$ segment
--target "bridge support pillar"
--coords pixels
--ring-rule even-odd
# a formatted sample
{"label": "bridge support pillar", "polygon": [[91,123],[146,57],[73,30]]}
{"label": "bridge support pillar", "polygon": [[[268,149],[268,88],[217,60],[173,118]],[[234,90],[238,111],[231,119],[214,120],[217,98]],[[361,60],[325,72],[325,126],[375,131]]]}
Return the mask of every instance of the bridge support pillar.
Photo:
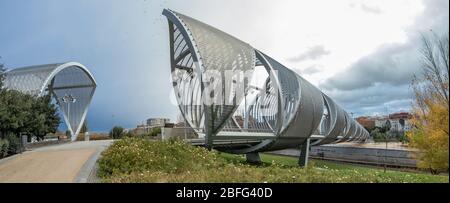
{"label": "bridge support pillar", "polygon": [[308,138],[305,142],[305,143],[300,146],[300,152],[299,161],[298,163],[300,167],[306,167],[308,163],[309,152],[310,146],[310,139]]}
{"label": "bridge support pillar", "polygon": [[258,152],[252,152],[254,153],[250,153],[246,154],[246,161],[249,163],[255,164],[259,164],[262,163],[261,159]]}

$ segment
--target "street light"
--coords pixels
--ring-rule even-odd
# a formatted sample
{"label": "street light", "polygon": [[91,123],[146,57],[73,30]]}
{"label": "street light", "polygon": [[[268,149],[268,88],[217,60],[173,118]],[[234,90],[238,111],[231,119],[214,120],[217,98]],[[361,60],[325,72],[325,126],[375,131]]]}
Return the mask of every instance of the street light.
{"label": "street light", "polygon": [[67,104],[67,118],[69,119],[67,119],[70,124],[70,105],[71,103],[75,103],[76,102],[76,98],[73,95],[69,94],[65,94],[65,95],[62,99],[63,102]]}

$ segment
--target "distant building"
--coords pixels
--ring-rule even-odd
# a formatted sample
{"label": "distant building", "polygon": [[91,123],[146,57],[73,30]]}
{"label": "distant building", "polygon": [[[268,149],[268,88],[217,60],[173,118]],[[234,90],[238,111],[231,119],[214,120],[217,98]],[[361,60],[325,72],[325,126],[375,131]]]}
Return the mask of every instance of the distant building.
{"label": "distant building", "polygon": [[410,113],[406,112],[399,112],[401,113],[397,113],[391,114],[389,115],[389,119],[401,119],[408,120],[412,118],[412,115]]}
{"label": "distant building", "polygon": [[362,116],[364,117],[360,117],[356,119],[358,123],[359,123],[364,127],[369,130],[371,130],[375,128],[376,122],[375,124],[375,119],[371,118],[373,117],[368,117]]}
{"label": "distant building", "polygon": [[188,126],[185,122],[181,121],[182,122],[178,122],[175,124],[174,125],[175,128],[181,128],[188,127]]}
{"label": "distant building", "polygon": [[150,126],[144,125],[139,125],[134,129],[131,131],[135,134],[145,134],[150,132],[151,128],[148,127]]}
{"label": "distant building", "polygon": [[384,116],[380,117],[375,117],[374,119],[375,123],[375,127],[379,127],[380,128],[385,126],[387,121],[388,121],[388,117],[387,116]]}
{"label": "distant building", "polygon": [[407,112],[401,112],[397,113],[391,114],[387,116],[365,116],[357,118],[357,121],[362,125],[368,129],[372,129],[376,127],[380,128],[385,127],[388,123],[390,126],[390,131],[393,132],[403,133],[411,130],[412,126],[410,119],[413,118],[411,114]]}
{"label": "distant building", "polygon": [[412,126],[411,120],[412,116],[410,113],[404,112],[400,112],[402,113],[397,113],[389,115],[389,120],[391,124],[391,131],[394,132],[403,133],[408,131],[411,130]]}
{"label": "distant building", "polygon": [[147,119],[146,123],[139,124],[136,128],[130,130],[128,130],[134,134],[138,135],[142,134],[146,134],[150,133],[153,129],[154,128],[161,128],[166,127],[173,128],[174,124],[172,123],[170,123],[170,119],[164,118],[149,118],[151,119]]}
{"label": "distant building", "polygon": [[167,124],[165,123],[170,123],[170,119],[164,118],[149,118],[151,119],[147,119],[147,126],[151,128],[158,127],[163,127]]}
{"label": "distant building", "polygon": [[173,123],[166,123],[166,125],[162,128],[161,129],[162,139],[165,140],[172,138],[187,139],[194,139],[199,138],[197,134],[195,133],[194,129],[191,128],[189,124],[185,122],[184,118],[180,115],[179,115],[175,124]]}

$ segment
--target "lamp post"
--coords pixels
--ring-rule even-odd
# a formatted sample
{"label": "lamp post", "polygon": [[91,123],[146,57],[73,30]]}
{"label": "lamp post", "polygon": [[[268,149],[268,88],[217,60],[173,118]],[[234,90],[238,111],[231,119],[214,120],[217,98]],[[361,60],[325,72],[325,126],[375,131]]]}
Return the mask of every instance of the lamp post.
{"label": "lamp post", "polygon": [[[69,94],[65,94],[65,95],[62,99],[63,102],[67,104],[67,118],[69,119],[67,119],[69,123],[69,126],[71,126],[70,123],[70,105],[71,103],[75,103],[76,102],[76,98],[73,95]],[[75,132],[72,132],[72,136],[74,136],[73,133]],[[71,130],[70,128],[69,130]]]}

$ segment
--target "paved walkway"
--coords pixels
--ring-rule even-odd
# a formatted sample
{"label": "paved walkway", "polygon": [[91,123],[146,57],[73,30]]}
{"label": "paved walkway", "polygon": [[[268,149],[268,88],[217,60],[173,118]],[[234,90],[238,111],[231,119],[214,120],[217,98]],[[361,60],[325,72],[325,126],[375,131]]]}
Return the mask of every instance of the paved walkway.
{"label": "paved walkway", "polygon": [[102,151],[108,147],[113,142],[110,140],[101,141],[76,142],[39,148],[1,160],[0,161],[0,183],[19,183],[23,182],[32,183],[58,183],[60,182],[65,183],[76,182],[80,183],[87,182],[92,170],[95,166],[96,161]]}

